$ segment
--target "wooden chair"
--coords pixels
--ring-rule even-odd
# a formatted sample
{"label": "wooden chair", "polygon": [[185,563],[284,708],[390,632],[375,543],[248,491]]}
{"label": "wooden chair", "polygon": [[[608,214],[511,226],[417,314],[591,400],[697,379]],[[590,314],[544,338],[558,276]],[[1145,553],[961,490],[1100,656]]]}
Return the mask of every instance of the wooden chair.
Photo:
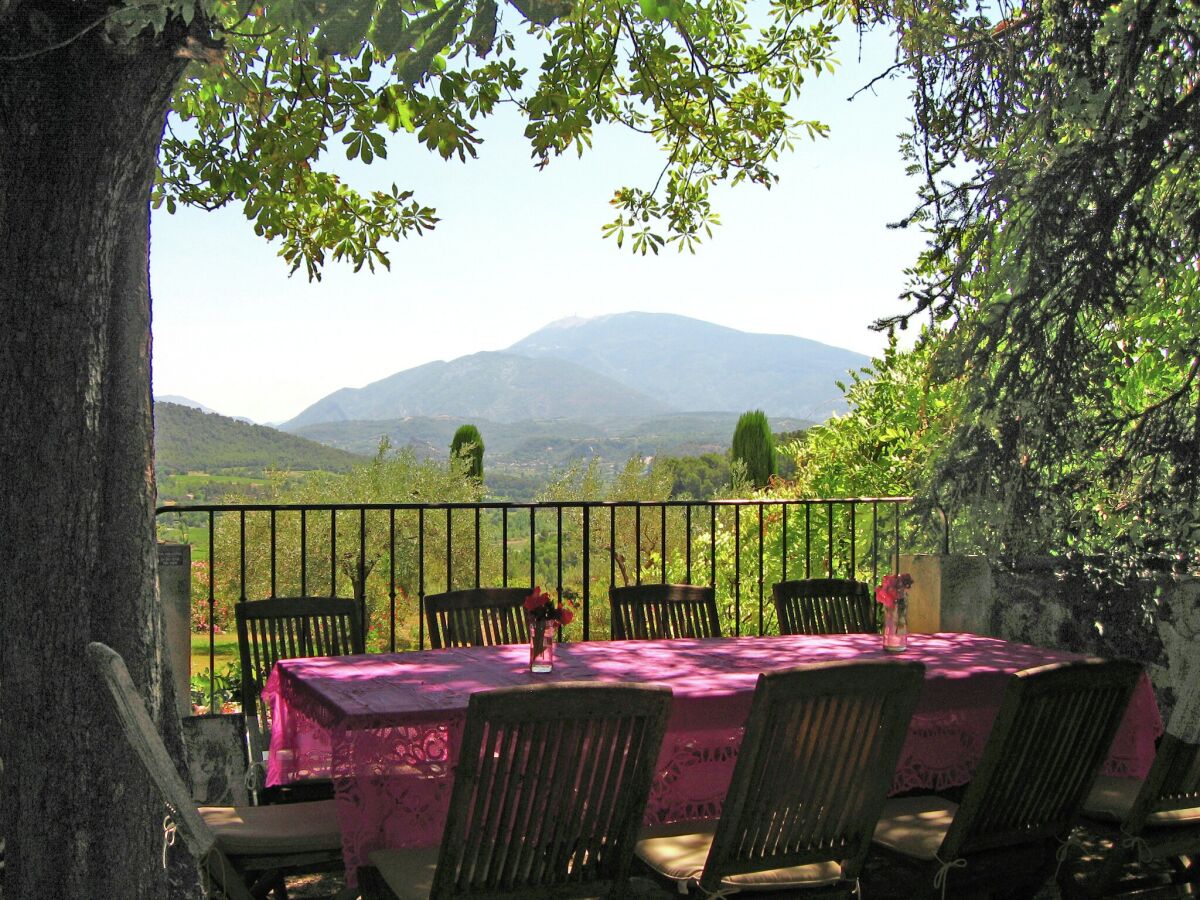
{"label": "wooden chair", "polygon": [[634,586],[610,588],[611,616],[611,636],[612,640],[721,637],[714,588],[710,587],[679,584],[645,584]]}
{"label": "wooden chair", "polygon": [[[262,807],[197,807],[178,773],[131,680],[121,656],[98,641],[87,646],[87,657],[107,689],[104,693],[126,737],[162,797],[169,819],[210,880],[228,900],[251,900],[280,883],[281,875],[341,868],[341,839],[333,801]],[[159,828],[159,822],[147,823],[148,828]]]}
{"label": "wooden chair", "polygon": [[[241,668],[243,710],[247,724],[251,762],[261,771],[270,743],[269,711],[260,703],[262,691],[273,667],[280,659],[357,654],[364,652],[359,601],[345,598],[302,597],[298,598],[276,598],[238,602],[235,606]],[[332,785],[326,780],[315,780],[309,784],[293,786],[287,790],[267,789],[259,793],[266,802],[297,799],[324,799],[332,796]]]}
{"label": "wooden chair", "polygon": [[850,579],[825,578],[782,581],[773,585],[772,593],[781,633],[790,635],[801,634],[834,634],[873,633],[877,631],[875,612],[868,584]]}
{"label": "wooden chair", "polygon": [[922,663],[877,661],[854,663],[827,663],[760,675],[742,743],[720,820],[669,826],[645,832],[635,851],[640,859],[684,892],[697,884],[703,896],[722,896],[743,890],[790,890],[814,896],[855,896],[857,879],[891,781],[925,672]]}
{"label": "wooden chair", "polygon": [[1019,672],[1011,677],[978,768],[959,805],[936,796],[918,796],[887,801],[875,833],[875,843],[893,862],[906,863],[917,879],[908,892],[911,897],[960,896],[981,886],[1014,897],[1030,897],[1051,876],[1056,855],[1065,855],[1066,841],[1120,723],[1142,669],[1135,662],[1090,660],[1047,665]]}
{"label": "wooden chair", "polygon": [[[1135,860],[1143,864],[1170,858],[1176,864],[1173,881],[1200,885],[1200,744],[1191,743],[1169,733],[1162,738],[1153,766],[1144,780],[1099,776],[1083,805],[1084,826],[1090,831],[1111,840],[1111,848],[1102,866],[1089,881],[1079,872],[1066,873],[1058,882],[1063,895],[1106,896],[1117,884],[1127,866]],[[1121,893],[1142,887],[1140,883],[1121,880],[1119,887]]]}
{"label": "wooden chair", "polygon": [[579,683],[563,683],[480,692],[471,696],[441,847],[424,850],[387,850],[370,853],[371,866],[358,870],[364,897],[406,900],[461,897],[524,898],[627,897],[632,851],[645,806],[670,707],[670,690],[656,686]]}
{"label": "wooden chair", "polygon": [[525,587],[470,589],[427,595],[424,601],[425,616],[431,648],[487,646],[528,642],[530,638],[522,601],[533,591]]}

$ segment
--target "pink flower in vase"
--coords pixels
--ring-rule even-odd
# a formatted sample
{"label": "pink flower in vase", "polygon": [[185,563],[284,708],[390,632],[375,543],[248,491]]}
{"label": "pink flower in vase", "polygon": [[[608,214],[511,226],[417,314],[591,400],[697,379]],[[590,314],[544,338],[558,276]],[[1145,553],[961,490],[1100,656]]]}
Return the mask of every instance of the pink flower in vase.
{"label": "pink flower in vase", "polygon": [[876,600],[886,608],[893,609],[898,603],[906,600],[908,590],[914,585],[914,579],[907,573],[885,575],[880,586],[876,590]]}

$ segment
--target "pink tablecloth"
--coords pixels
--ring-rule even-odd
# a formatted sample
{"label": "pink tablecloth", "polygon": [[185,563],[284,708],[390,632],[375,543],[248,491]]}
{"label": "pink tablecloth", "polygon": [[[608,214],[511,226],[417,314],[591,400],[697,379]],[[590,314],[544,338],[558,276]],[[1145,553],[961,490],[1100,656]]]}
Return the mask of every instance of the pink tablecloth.
{"label": "pink tablecloth", "polygon": [[[673,689],[672,712],[646,816],[646,824],[717,817],[732,771],[758,673],[812,662],[885,657],[873,634],[631,642],[600,642],[558,645],[554,674],[534,676],[528,672],[528,648],[521,645],[351,657],[287,660],[275,666],[263,695],[273,714],[268,784],[284,784],[307,777],[333,777],[347,865],[351,873],[376,847],[430,846],[440,841],[467,700],[473,692],[505,686],[575,680],[665,683]],[[1008,676],[1021,669],[1074,657],[1070,654],[964,634],[912,635],[905,658],[922,661],[927,667],[923,689],[893,782],[893,792],[922,788],[935,790],[968,782],[980,758]],[[1106,764],[1106,773],[1141,777],[1148,771],[1162,724],[1148,679],[1143,676]]]}

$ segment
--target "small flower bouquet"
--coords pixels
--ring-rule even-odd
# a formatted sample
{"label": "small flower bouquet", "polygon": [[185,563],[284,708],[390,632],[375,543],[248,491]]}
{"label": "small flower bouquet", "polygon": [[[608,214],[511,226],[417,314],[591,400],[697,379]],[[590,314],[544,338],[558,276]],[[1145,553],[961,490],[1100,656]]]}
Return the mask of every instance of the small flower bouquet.
{"label": "small flower bouquet", "polygon": [[554,634],[557,629],[574,621],[573,601],[568,600],[566,605],[557,605],[552,596],[544,592],[539,586],[535,586],[534,591],[524,599],[524,607],[530,634],[530,670],[535,673],[546,673],[552,671]]}
{"label": "small flower bouquet", "polygon": [[574,613],[569,605],[560,606],[556,605],[553,597],[542,590],[540,586],[535,586],[534,591],[524,599],[524,605],[527,621],[532,622],[536,621],[543,622],[553,621],[559,625],[566,625],[573,621]]}
{"label": "small flower bouquet", "polygon": [[907,573],[885,575],[876,591],[876,600],[884,607],[883,642],[884,649],[891,652],[903,652],[907,646],[907,593],[914,583],[913,578]]}
{"label": "small flower bouquet", "polygon": [[881,584],[876,591],[876,600],[886,608],[893,608],[900,604],[906,603],[907,592],[914,584],[913,578],[907,573],[891,574],[884,576]]}

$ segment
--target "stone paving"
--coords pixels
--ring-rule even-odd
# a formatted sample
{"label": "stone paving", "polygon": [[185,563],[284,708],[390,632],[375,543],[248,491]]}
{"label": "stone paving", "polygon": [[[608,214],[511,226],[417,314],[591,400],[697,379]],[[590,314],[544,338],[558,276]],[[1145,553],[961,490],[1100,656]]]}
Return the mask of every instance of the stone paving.
{"label": "stone paving", "polygon": [[[1161,900],[1200,896],[1200,878],[1190,886],[1166,886],[1152,882],[1164,880],[1171,869],[1168,863],[1162,863],[1146,868],[1135,866],[1130,870],[1126,887],[1132,891],[1118,895],[1139,900]],[[912,894],[896,871],[879,856],[871,855],[862,877],[862,900],[906,900]],[[289,896],[295,900],[331,900],[344,883],[341,874],[289,880]],[[1100,864],[1105,847],[1102,841],[1077,833],[1078,845],[1072,844],[1065,864],[1085,873],[1092,871]],[[673,890],[647,878],[634,878],[629,896],[633,900],[670,900],[681,896]],[[735,896],[749,900],[802,900],[808,895],[803,891],[743,892]],[[1075,900],[1060,893],[1051,881],[1029,900]],[[957,895],[951,889],[946,895],[949,900]]]}

